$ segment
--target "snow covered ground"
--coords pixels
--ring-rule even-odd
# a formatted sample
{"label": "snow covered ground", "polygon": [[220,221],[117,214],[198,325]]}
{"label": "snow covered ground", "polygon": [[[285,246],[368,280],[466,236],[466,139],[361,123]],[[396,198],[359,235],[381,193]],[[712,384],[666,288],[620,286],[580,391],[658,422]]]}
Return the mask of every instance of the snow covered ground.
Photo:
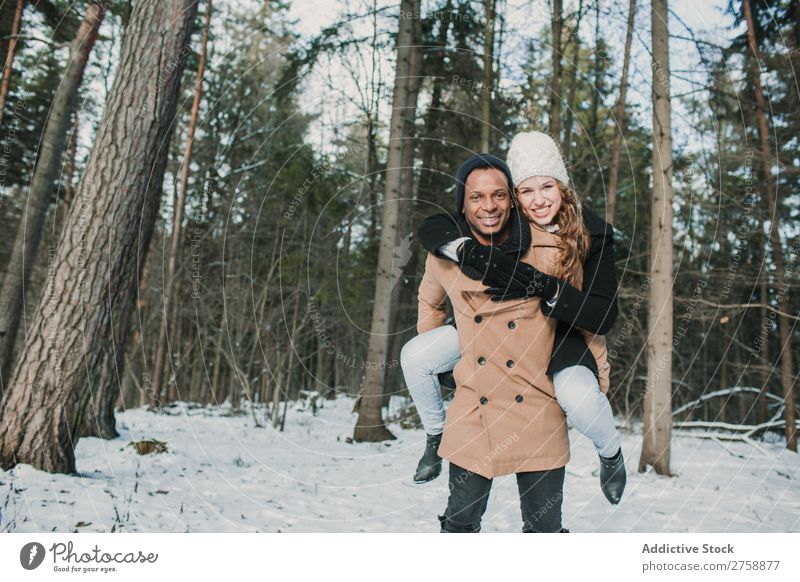
{"label": "snow covered ground", "polygon": [[[22,465],[0,474],[0,531],[35,532],[47,531],[200,532],[437,532],[447,496],[446,470],[440,478],[423,485],[414,485],[411,478],[424,442],[424,432],[389,425],[398,440],[382,443],[347,443],[355,422],[352,399],[327,400],[316,416],[298,406],[289,410],[285,432],[255,427],[252,415],[228,416],[223,409],[184,409],[171,416],[134,410],[118,415],[119,438],[110,442],[90,437],[81,440],[77,449],[78,476],[52,475]],[[597,458],[589,440],[571,430],[572,458],[567,468],[563,524],[575,532],[790,532],[800,531],[800,457],[776,444],[748,445],[677,436],[672,443],[672,479],[636,472],[641,436],[625,433],[623,449],[628,462],[628,486],[621,506],[612,508],[599,490]],[[485,532],[518,532],[521,526],[515,477],[496,478],[483,526]],[[168,452],[141,456],[129,445],[130,441],[153,438],[167,442]]]}

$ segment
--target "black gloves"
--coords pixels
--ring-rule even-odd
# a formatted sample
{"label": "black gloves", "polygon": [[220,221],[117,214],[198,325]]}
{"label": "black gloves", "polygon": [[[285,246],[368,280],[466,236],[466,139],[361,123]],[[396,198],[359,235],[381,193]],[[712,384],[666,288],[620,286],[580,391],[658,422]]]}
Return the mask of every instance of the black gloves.
{"label": "black gloves", "polygon": [[464,274],[473,279],[487,283],[485,278],[488,274],[491,264],[503,254],[497,247],[485,246],[471,238],[464,241],[457,252],[459,267]]}
{"label": "black gloves", "polygon": [[491,287],[484,292],[493,297],[491,301],[497,301],[535,297],[539,297],[545,300],[550,300],[556,292],[558,287],[558,279],[542,272],[528,264],[516,261],[512,257],[505,255],[493,263],[489,273],[483,280]]}
{"label": "black gloves", "polygon": [[498,301],[531,297],[539,297],[545,300],[550,300],[558,289],[558,279],[550,276],[527,264],[519,261],[513,256],[502,253],[495,247],[487,247],[472,239],[464,241],[458,252],[459,264],[462,271],[471,278],[482,281],[490,287],[484,292],[492,296],[492,301]]}
{"label": "black gloves", "polygon": [[420,226],[418,233],[420,242],[424,248],[439,258],[445,258],[438,251],[442,246],[455,240],[461,237],[470,236],[470,231],[468,225],[464,224],[459,224],[458,216],[441,213],[426,218]]}

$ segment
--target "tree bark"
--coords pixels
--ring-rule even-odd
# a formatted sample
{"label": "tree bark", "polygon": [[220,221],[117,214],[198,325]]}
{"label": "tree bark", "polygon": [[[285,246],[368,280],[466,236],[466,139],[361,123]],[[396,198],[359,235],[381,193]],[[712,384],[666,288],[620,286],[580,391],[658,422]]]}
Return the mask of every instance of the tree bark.
{"label": "tree bark", "polygon": [[605,219],[609,224],[613,224],[615,217],[619,170],[619,161],[624,133],[624,122],[627,86],[633,30],[636,7],[636,0],[630,0],[627,24],[627,28],[619,95],[615,107],[614,114],[617,127],[612,144],[611,159]]}
{"label": "tree bark", "polygon": [[5,65],[8,54],[8,50],[11,43],[13,27],[17,5],[10,2],[2,2],[0,5],[0,62],[4,70]]}
{"label": "tree bark", "polygon": [[[122,405],[124,409],[140,407],[145,403],[150,386],[143,388],[145,381],[143,374],[147,361],[147,350],[142,339],[142,332],[145,325],[143,313],[146,308],[149,289],[149,281],[153,268],[152,261],[143,265],[142,274],[138,283],[138,294],[136,298],[135,311],[138,316],[138,321],[131,339],[128,345],[126,357],[126,370],[122,384]],[[139,378],[142,378],[142,384],[139,383]]]}
{"label": "tree bark", "polygon": [[136,275],[150,240],[159,206],[170,137],[174,123],[179,86],[198,0],[144,0],[136,2],[121,50],[120,63],[99,129],[55,258],[53,292],[44,295],[36,311],[24,349],[17,364],[0,420],[0,466],[7,468],[22,462],[50,472],[75,472],[74,449],[86,416],[91,412],[114,432],[113,405],[116,400],[136,288]]}
{"label": "tree bark", "polygon": [[220,320],[217,335],[217,340],[215,344],[215,355],[213,367],[213,373],[210,390],[212,402],[219,407],[224,401],[220,391],[221,381],[221,375],[223,363],[222,353],[225,334],[225,330],[227,323],[227,319],[225,311],[223,307],[220,311]]}
{"label": "tree bark", "polygon": [[652,95],[653,101],[653,194],[651,212],[650,262],[651,286],[648,313],[647,365],[648,374],[644,403],[643,445],[639,463],[640,473],[651,465],[659,475],[670,475],[670,446],[672,422],[671,401],[673,314],[672,281],[672,261],[673,247],[672,176],[673,172],[669,82],[667,0],[652,0],[651,12],[653,59]]}
{"label": "tree bark", "polygon": [[[490,141],[492,125],[491,114],[491,98],[494,81],[493,69],[494,55],[494,38],[495,0],[484,0],[485,6],[484,48],[483,63],[482,103],[481,152],[490,152]],[[441,26],[447,26],[443,22]]]}
{"label": "tree bark", "polygon": [[[590,109],[589,132],[589,141],[593,144],[597,142],[597,133],[599,117],[600,96],[601,86],[600,82],[601,78],[601,59],[599,47],[600,37],[600,7],[598,1],[595,5],[595,50],[593,72],[593,78],[592,103]],[[588,188],[582,191],[589,192]]]}
{"label": "tree bark", "polygon": [[569,166],[573,157],[573,149],[571,146],[572,132],[574,123],[578,82],[577,78],[578,74],[580,57],[580,38],[579,34],[583,11],[583,0],[580,0],[578,7],[577,15],[575,25],[566,41],[564,50],[566,51],[570,44],[572,45],[572,56],[571,63],[566,81],[568,88],[566,121],[564,129],[564,138],[561,146],[565,156],[567,165]]}
{"label": "tree bark", "polygon": [[[442,113],[440,110],[442,103],[444,86],[447,82],[443,76],[437,75],[434,80],[431,92],[431,100],[425,115],[424,122],[425,138],[420,146],[421,170],[417,194],[425,197],[426,202],[438,203],[440,193],[433,190],[435,171],[432,167],[435,153],[438,147],[437,141]],[[437,43],[437,51],[429,50],[428,58],[432,59],[434,55],[442,61],[447,55],[447,45],[451,19],[440,19]],[[412,232],[416,233],[418,224],[422,220],[419,211],[415,208]],[[442,10],[443,14],[450,14],[452,10],[452,1],[448,0]],[[417,273],[416,268],[412,272]]]}
{"label": "tree bark", "polygon": [[[69,137],[66,154],[65,168],[64,189],[61,212],[61,228],[65,224],[74,194],[73,180],[75,175],[76,163],[77,145],[80,126],[79,122],[80,120],[76,112],[73,117],[74,119],[73,126],[70,132]],[[76,110],[80,110],[80,106],[76,106]]]}
{"label": "tree bark", "polygon": [[[421,50],[411,50],[408,81],[408,93],[406,106],[405,127],[401,168],[401,186],[399,194],[397,232],[394,249],[393,264],[393,284],[391,292],[391,301],[392,309],[389,329],[393,330],[387,349],[388,359],[397,363],[402,345],[402,334],[397,332],[401,324],[404,310],[403,298],[408,287],[405,283],[405,274],[409,273],[412,255],[411,242],[416,231],[413,217],[415,190],[414,170],[416,129],[415,120],[419,93],[421,86],[423,62]],[[385,367],[384,382],[384,405],[388,404],[387,400],[396,385],[394,381],[400,374],[399,366],[392,366]],[[421,21],[415,18],[411,45],[419,46],[421,35]]]}
{"label": "tree bark", "polygon": [[[763,370],[761,373],[761,384],[757,400],[757,408],[756,423],[759,424],[766,422],[767,418],[766,396],[769,391],[769,381],[771,369],[769,365],[769,340],[767,332],[764,326],[768,320],[768,313],[767,306],[769,302],[767,279],[767,272],[761,273],[760,292],[760,300],[761,304],[760,313],[760,320],[763,326],[759,332],[760,339],[761,355],[760,359],[763,363]],[[766,251],[766,243],[764,247]]]}
{"label": "tree bark", "polygon": [[391,296],[394,279],[393,261],[397,238],[402,180],[403,148],[407,137],[408,119],[413,119],[415,112],[409,109],[409,77],[412,69],[413,51],[419,51],[419,46],[412,46],[415,32],[414,18],[405,18],[406,14],[419,14],[421,0],[401,0],[399,26],[396,43],[397,61],[395,75],[384,203],[382,210],[382,225],[368,350],[357,422],[354,431],[354,441],[378,441],[396,438],[385,426],[382,417],[382,405],[384,390],[384,376],[392,311]]}
{"label": "tree bark", "polygon": [[174,210],[171,239],[164,285],[163,313],[160,319],[160,327],[153,371],[153,387],[160,395],[164,395],[167,382],[165,382],[167,353],[169,349],[169,329],[168,320],[175,310],[176,290],[176,274],[180,243],[182,239],[182,226],[194,139],[197,123],[200,102],[202,97],[202,85],[206,61],[208,34],[212,10],[212,0],[208,0],[206,9],[205,22],[202,32],[201,47],[192,106],[177,198]]}
{"label": "tree bark", "polygon": [[11,36],[9,39],[5,56],[2,81],[0,81],[0,126],[2,126],[4,111],[10,84],[10,79],[16,47],[18,40],[22,12],[24,4],[24,0],[18,0],[14,14],[11,29]]}
{"label": "tree bark", "polygon": [[[789,285],[785,280],[784,259],[779,236],[779,217],[777,209],[777,196],[772,175],[770,149],[766,116],[766,102],[763,92],[759,67],[759,53],[750,1],[743,0],[742,4],[747,27],[748,44],[753,54],[750,60],[750,71],[755,92],[755,109],[757,119],[766,195],[770,219],[769,238],[776,270],[776,277],[784,277],[784,290],[775,290],[780,304]],[[783,315],[778,315],[781,365],[781,380],[784,393],[786,447],[793,451],[797,451],[797,438],[795,422],[795,411],[793,389],[793,368],[790,329],[792,329],[789,319]]]}
{"label": "tree bark", "polygon": [[561,37],[563,18],[561,0],[553,0],[553,6],[551,23],[552,39],[552,58],[553,76],[551,81],[549,123],[549,129],[551,137],[557,142],[561,142],[560,131],[561,97]]}
{"label": "tree bark", "polygon": [[[78,93],[87,62],[105,14],[105,9],[97,4],[89,2],[85,17],[70,48],[70,61],[54,96],[50,114],[47,120],[25,210],[17,231],[12,252],[0,292],[0,366],[1,384],[6,385],[12,370],[14,346],[25,303],[25,291],[30,287],[30,275],[37,256],[45,220],[53,197],[54,185],[62,158],[68,143],[68,130],[70,121],[76,109]],[[50,292],[46,286],[45,293]]]}
{"label": "tree bark", "polygon": [[285,352],[286,356],[283,372],[276,383],[273,395],[272,422],[274,428],[279,428],[283,431],[284,416],[280,416],[280,404],[282,395],[285,403],[284,412],[290,398],[292,377],[293,357],[295,353],[295,343],[299,326],[299,307],[300,291],[296,290],[293,310],[291,331],[288,336],[288,345]]}

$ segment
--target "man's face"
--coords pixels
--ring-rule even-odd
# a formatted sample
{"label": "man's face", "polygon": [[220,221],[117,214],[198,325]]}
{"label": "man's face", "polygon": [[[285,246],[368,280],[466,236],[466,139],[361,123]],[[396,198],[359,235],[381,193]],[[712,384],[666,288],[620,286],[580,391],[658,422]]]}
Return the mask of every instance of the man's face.
{"label": "man's face", "polygon": [[506,240],[509,234],[506,227],[509,221],[512,204],[509,185],[505,174],[500,170],[493,168],[484,168],[472,171],[467,178],[465,185],[465,195],[463,211],[465,218],[479,242],[485,245],[495,245],[500,244]]}

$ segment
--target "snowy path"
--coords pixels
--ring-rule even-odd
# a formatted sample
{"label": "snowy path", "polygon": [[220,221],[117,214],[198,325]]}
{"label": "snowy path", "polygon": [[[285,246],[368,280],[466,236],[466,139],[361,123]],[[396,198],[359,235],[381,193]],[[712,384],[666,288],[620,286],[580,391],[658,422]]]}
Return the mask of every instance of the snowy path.
{"label": "snowy path", "polygon": [[[81,439],[76,453],[80,476],[50,475],[23,464],[0,475],[0,531],[256,532],[436,532],[447,495],[446,474],[426,485],[414,485],[410,480],[424,442],[424,432],[390,425],[398,440],[383,444],[346,443],[355,421],[350,398],[327,401],[316,417],[307,411],[289,410],[286,433],[255,427],[252,416],[227,416],[194,409],[177,416],[157,415],[139,409],[118,415],[119,438],[110,442],[92,438]],[[613,509],[599,491],[597,459],[589,440],[571,430],[572,458],[567,468],[563,524],[576,532],[783,532],[800,530],[800,456],[773,445],[750,446],[682,437],[673,440],[672,457],[673,479],[636,473],[641,436],[625,434],[623,447],[629,467],[628,487],[621,505]],[[518,532],[521,526],[515,478],[496,478],[483,526],[485,532]],[[169,452],[140,457],[127,443],[149,437],[168,442]]]}

